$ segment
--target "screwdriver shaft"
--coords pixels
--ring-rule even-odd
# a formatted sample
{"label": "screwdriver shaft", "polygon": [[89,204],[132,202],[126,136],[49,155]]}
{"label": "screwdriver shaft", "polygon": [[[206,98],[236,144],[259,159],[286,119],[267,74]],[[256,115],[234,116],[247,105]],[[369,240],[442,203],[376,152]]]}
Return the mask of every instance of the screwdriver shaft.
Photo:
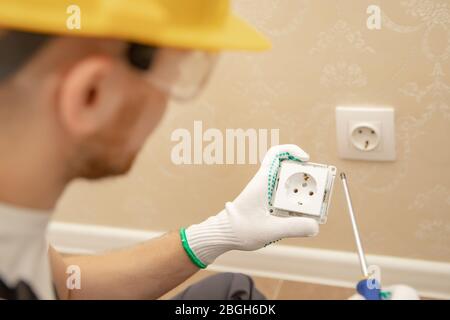
{"label": "screwdriver shaft", "polygon": [[369,277],[367,263],[362,245],[354,213],[350,195],[346,177],[345,172],[340,174],[343,185],[349,213],[351,221],[353,231],[356,243],[362,274],[365,278]]}

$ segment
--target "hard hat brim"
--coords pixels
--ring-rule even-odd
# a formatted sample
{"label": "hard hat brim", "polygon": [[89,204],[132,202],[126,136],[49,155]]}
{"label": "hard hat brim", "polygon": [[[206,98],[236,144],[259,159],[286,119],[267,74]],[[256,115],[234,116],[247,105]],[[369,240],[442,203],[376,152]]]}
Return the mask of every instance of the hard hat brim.
{"label": "hard hat brim", "polygon": [[246,22],[237,16],[231,15],[223,26],[212,28],[185,28],[177,26],[166,28],[155,37],[142,35],[143,36],[133,40],[147,44],[190,49],[194,49],[218,51],[236,50],[255,51],[263,51],[271,48],[271,43],[266,37],[256,30]]}

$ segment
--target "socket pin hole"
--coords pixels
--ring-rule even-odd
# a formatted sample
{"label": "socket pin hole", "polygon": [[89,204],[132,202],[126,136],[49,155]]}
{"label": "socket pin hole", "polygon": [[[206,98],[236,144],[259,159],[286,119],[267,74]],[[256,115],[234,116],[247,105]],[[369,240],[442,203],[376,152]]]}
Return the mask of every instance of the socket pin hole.
{"label": "socket pin hole", "polygon": [[360,128],[358,131],[359,134],[362,134],[362,130]]}
{"label": "socket pin hole", "polygon": [[270,209],[269,212],[272,213],[273,213],[273,209]]}
{"label": "socket pin hole", "polygon": [[310,196],[314,195],[314,192],[310,191],[309,194]]}
{"label": "socket pin hole", "polygon": [[[285,183],[282,187],[284,198],[285,196],[286,201],[293,201],[289,203],[293,203],[300,207],[308,204],[304,201],[311,201],[312,199],[308,193],[312,191],[315,195],[317,192],[317,183],[314,177],[307,173],[303,172],[296,172],[288,177]],[[308,178],[306,182],[305,180],[306,176]]]}

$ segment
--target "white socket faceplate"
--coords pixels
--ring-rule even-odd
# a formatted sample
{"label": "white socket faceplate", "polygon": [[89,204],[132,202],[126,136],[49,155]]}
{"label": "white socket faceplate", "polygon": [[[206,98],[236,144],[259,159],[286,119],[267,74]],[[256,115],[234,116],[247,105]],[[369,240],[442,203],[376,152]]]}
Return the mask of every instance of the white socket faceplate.
{"label": "white socket faceplate", "polygon": [[[351,159],[381,161],[392,161],[396,159],[395,144],[395,140],[394,109],[389,107],[366,107],[340,106],[336,108],[336,128],[338,151],[340,157],[346,159]],[[363,128],[369,128],[373,130],[374,134],[370,134]],[[358,127],[363,129],[362,134],[358,134]],[[364,145],[368,142],[367,149]]]}
{"label": "white socket faceplate", "polygon": [[293,161],[284,161],[281,166],[278,176],[278,180],[275,195],[273,201],[273,205],[274,213],[278,215],[303,215],[317,219],[321,223],[325,223],[334,180],[336,173],[336,167],[312,163],[300,163]]}

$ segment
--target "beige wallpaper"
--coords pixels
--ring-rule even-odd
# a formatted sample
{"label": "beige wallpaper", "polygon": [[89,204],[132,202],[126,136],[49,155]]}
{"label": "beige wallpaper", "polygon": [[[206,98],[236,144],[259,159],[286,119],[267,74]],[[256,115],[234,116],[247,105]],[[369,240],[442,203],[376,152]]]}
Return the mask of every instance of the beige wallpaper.
{"label": "beige wallpaper", "polygon": [[[333,164],[348,174],[365,247],[369,253],[445,261],[450,260],[450,1],[446,0],[345,0],[341,1],[315,0],[239,0],[234,3],[236,11],[268,35],[273,40],[273,51],[261,54],[225,53],[205,94],[190,105],[172,105],[157,133],[149,139],[132,172],[127,177],[95,183],[77,182],[70,187],[57,211],[56,220],[156,230],[173,229],[199,221],[219,211],[226,201],[234,199],[257,169],[257,165],[193,165],[175,166],[170,159],[170,153],[175,143],[170,141],[171,132],[177,128],[193,129],[193,120],[202,120],[204,128],[280,128],[280,143],[296,143],[309,152],[314,162]],[[390,105],[396,109],[396,129],[397,161],[387,163],[348,161],[337,158],[334,109],[337,104],[363,104]],[[284,240],[284,244],[340,250],[354,250],[354,244],[339,180],[336,186],[328,221],[317,238]],[[368,30],[366,8],[372,4],[379,5],[383,14],[382,30]]]}

